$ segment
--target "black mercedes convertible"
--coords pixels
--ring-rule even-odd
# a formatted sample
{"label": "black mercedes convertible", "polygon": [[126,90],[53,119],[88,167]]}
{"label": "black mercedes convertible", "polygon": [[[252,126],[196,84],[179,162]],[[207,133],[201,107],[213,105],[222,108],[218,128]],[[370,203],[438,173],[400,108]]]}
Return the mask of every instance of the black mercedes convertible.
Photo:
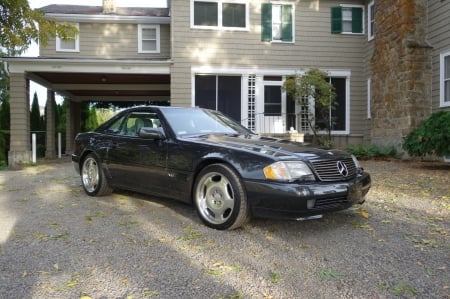
{"label": "black mercedes convertible", "polygon": [[219,112],[198,108],[143,106],[124,110],[92,132],[81,133],[76,136],[72,161],[81,178],[83,188],[88,195],[97,196],[109,194],[116,188],[176,199],[194,205],[203,223],[210,227],[221,230],[238,228],[252,217],[272,217],[298,220],[313,217],[328,212],[346,209],[357,203],[363,203],[371,184],[370,175],[363,170],[355,157],[342,151],[312,148],[296,142],[259,136]]}

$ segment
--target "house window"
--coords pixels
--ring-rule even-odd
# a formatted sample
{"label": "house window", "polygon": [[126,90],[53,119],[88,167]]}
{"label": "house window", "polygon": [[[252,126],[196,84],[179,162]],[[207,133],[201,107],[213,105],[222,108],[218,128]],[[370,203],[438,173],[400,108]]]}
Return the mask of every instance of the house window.
{"label": "house window", "polygon": [[247,29],[248,23],[248,1],[240,0],[205,0],[203,1],[191,0],[191,12],[193,10],[192,27],[196,28],[213,29],[239,29],[237,30]]}
{"label": "house window", "polygon": [[[75,36],[66,38],[56,37],[56,51],[67,52],[79,52],[79,36],[78,34]],[[79,33],[79,25],[80,24],[76,23],[71,24],[76,27]]]}
{"label": "house window", "polygon": [[261,40],[268,42],[293,42],[294,30],[294,6],[291,4],[281,4],[263,3],[261,7]]}
{"label": "house window", "polygon": [[440,75],[441,79],[440,86],[440,103],[441,107],[450,107],[450,51],[443,53],[440,56]]}
{"label": "house window", "polygon": [[138,25],[138,53],[160,53],[160,29],[159,25]]}
{"label": "house window", "polygon": [[372,40],[374,37],[374,24],[375,12],[375,8],[374,1],[371,1],[368,6],[368,40]]}
{"label": "house window", "polygon": [[[328,78],[329,82],[334,86],[336,95],[333,108],[330,108],[329,114],[331,118],[330,119],[330,123],[331,131],[346,131],[347,109],[347,104],[346,106],[347,98],[346,94],[347,84],[347,78]],[[315,108],[315,118],[315,125],[322,129],[326,128],[325,127],[325,121],[321,114],[317,108]]]}
{"label": "house window", "polygon": [[241,76],[209,75],[195,75],[195,106],[219,111],[229,116],[240,123],[241,119]]}
{"label": "house window", "polygon": [[358,34],[364,34],[364,27],[363,12],[364,8],[361,6],[343,6],[331,7],[331,33]]}
{"label": "house window", "polygon": [[[329,115],[329,125],[332,133],[343,133],[347,132],[348,122],[348,83],[347,78],[339,77],[333,77],[327,79],[335,88],[336,97],[334,103],[334,107],[327,112]],[[326,120],[323,115],[324,111],[320,111],[318,107],[316,107],[314,98],[303,98],[303,104],[300,111],[300,129],[304,132],[309,132],[310,121],[313,126],[317,127],[321,130],[324,130],[326,126],[325,123]]]}
{"label": "house window", "polygon": [[281,93],[282,95],[281,86],[265,85],[264,88],[264,115],[267,116],[281,116],[282,110],[282,101]]}

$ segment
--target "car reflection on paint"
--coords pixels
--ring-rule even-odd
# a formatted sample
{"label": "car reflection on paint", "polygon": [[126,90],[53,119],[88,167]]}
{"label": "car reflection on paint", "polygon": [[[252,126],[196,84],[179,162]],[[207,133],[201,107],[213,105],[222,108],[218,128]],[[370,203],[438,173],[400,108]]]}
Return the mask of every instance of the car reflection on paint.
{"label": "car reflection on paint", "polygon": [[346,209],[357,203],[363,203],[371,184],[370,175],[363,170],[355,157],[339,150],[327,150],[308,147],[300,143],[277,139],[260,137],[219,112],[197,108],[143,106],[124,110],[92,132],[81,133],[76,136],[72,161],[81,178],[83,188],[88,195],[97,196],[109,194],[115,189],[124,189],[179,200],[194,205],[203,224],[216,229],[234,229],[243,225],[252,217],[272,217],[288,219],[303,219],[317,216],[328,212]]}

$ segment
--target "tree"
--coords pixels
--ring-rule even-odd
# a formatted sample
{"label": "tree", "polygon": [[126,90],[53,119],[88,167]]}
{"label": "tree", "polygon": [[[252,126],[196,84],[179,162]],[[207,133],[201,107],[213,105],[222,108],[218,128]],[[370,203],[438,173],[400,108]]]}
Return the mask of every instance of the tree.
{"label": "tree", "polygon": [[37,94],[35,91],[33,98],[30,115],[30,127],[31,131],[40,131],[45,130],[44,126],[45,126],[43,117],[42,117],[40,113],[40,108]]}
{"label": "tree", "polygon": [[98,123],[96,114],[96,110],[91,103],[87,102],[84,102],[81,107],[81,130],[84,131],[91,131],[97,128],[98,127]]}
{"label": "tree", "polygon": [[[303,75],[297,75],[287,78],[283,86],[283,90],[299,104],[302,111],[307,111],[307,121],[313,133],[313,143],[325,146],[331,146],[331,129],[333,124],[333,120],[331,117],[331,110],[335,108],[336,104],[335,100],[336,96],[333,85],[327,81],[327,74],[324,72],[316,68],[312,68]],[[309,100],[314,99],[314,109],[310,107]],[[320,135],[320,130],[324,130],[327,132],[326,136]]]}
{"label": "tree", "polygon": [[0,106],[0,130],[4,130],[9,131],[10,129],[10,112],[9,97],[1,99],[3,100]]}
{"label": "tree", "polygon": [[39,42],[45,46],[50,38],[57,35],[63,38],[68,39],[73,38],[77,33],[76,27],[67,23],[59,23],[55,20],[45,18],[44,13],[40,10],[34,10],[30,8],[27,0],[2,0],[0,3],[0,51],[7,55],[14,56],[22,53],[30,46],[32,42]]}

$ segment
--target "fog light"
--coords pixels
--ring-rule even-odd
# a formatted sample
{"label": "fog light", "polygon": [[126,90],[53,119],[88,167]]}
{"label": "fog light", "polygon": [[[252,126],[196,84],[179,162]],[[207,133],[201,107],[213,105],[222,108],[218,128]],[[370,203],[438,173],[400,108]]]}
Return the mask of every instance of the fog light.
{"label": "fog light", "polygon": [[314,199],[309,199],[311,200],[307,200],[307,208],[310,209],[314,208],[316,200]]}
{"label": "fog light", "polygon": [[304,188],[296,188],[296,192],[298,196],[305,197],[310,195],[310,193],[308,189]]}

